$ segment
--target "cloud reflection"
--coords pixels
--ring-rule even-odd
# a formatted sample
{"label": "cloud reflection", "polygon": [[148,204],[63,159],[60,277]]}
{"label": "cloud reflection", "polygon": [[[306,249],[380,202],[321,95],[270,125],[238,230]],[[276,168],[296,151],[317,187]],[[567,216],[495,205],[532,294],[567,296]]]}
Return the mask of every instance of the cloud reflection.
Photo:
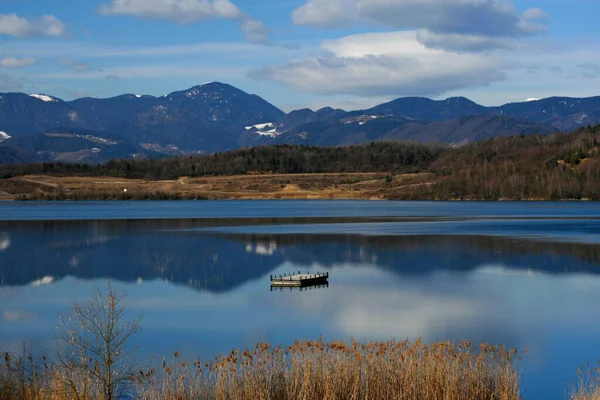
{"label": "cloud reflection", "polygon": [[0,251],[4,251],[6,250],[10,247],[11,243],[11,241],[10,237],[8,233],[0,233]]}

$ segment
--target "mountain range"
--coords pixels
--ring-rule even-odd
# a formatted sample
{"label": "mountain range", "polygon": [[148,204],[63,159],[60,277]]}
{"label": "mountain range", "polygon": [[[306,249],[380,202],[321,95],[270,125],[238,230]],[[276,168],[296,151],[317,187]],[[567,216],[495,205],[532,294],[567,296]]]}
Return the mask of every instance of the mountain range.
{"label": "mountain range", "polygon": [[84,98],[68,101],[42,94],[0,93],[0,163],[55,161],[100,163],[115,158],[141,158],[191,154],[208,154],[243,147],[272,144],[342,145],[381,140],[411,140],[425,143],[434,142],[456,146],[497,136],[565,131],[600,123],[600,97],[582,98],[555,97],[494,107],[485,107],[463,97],[434,100],[418,97],[401,98],[364,110],[347,111],[327,107],[316,111],[305,109],[285,113],[259,96],[250,94],[224,83],[211,82],[159,97],[129,94],[106,99]]}

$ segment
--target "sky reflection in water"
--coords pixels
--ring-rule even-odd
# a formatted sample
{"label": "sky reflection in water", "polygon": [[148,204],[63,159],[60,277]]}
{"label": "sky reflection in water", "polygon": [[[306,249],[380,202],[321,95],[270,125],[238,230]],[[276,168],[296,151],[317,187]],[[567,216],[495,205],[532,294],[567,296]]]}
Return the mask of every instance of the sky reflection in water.
{"label": "sky reflection in water", "polygon": [[[600,247],[591,239],[599,229],[595,220],[522,221],[522,220],[433,224],[384,222],[366,224],[308,225],[273,224],[258,226],[210,228],[167,222],[92,221],[77,223],[0,223],[0,342],[15,346],[27,340],[37,351],[50,350],[58,315],[66,313],[73,298],[83,301],[96,286],[104,287],[108,277],[117,290],[127,290],[127,311],[131,316],[143,314],[142,330],[135,339],[141,360],[170,355],[177,349],[190,358],[207,359],[236,347],[252,346],[259,341],[287,344],[298,338],[355,339],[422,338],[426,341],[468,338],[475,342],[484,341],[530,350],[521,365],[524,370],[523,390],[527,399],[562,399],[580,364],[600,358],[600,321],[595,317],[600,300]],[[330,271],[330,287],[317,290],[270,292],[268,274],[307,271]],[[542,241],[525,240],[533,231],[544,236]]]}

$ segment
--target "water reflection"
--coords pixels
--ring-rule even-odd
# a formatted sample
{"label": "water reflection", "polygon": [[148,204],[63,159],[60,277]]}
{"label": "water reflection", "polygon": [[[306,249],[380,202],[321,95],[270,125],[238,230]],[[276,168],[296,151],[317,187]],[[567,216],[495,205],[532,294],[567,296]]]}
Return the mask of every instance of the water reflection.
{"label": "water reflection", "polygon": [[305,292],[324,289],[329,287],[328,283],[324,284],[309,284],[302,286],[278,286],[270,285],[270,292],[283,292],[285,291],[290,292],[297,291],[301,292]]}
{"label": "water reflection", "polygon": [[[547,242],[508,237],[455,234],[437,235],[370,236],[330,234],[253,234],[180,230],[168,222],[94,222],[67,223],[32,223],[1,226],[0,243],[10,243],[0,250],[0,334],[5,344],[17,344],[26,339],[39,348],[50,348],[57,316],[67,311],[73,299],[84,300],[97,284],[104,285],[109,278],[116,290],[127,290],[127,310],[133,315],[144,314],[141,334],[136,338],[142,356],[167,355],[176,349],[191,357],[209,358],[235,347],[253,346],[258,340],[284,344],[302,338],[346,339],[352,336],[359,340],[422,337],[425,341],[470,338],[473,342],[486,341],[530,350],[524,362],[524,390],[527,399],[560,399],[579,366],[600,356],[590,351],[600,348],[600,323],[594,317],[600,298],[600,245],[572,242]],[[329,287],[277,292],[267,290],[270,275],[309,270],[331,273]],[[587,229],[586,221],[571,221],[571,233]]]}
{"label": "water reflection", "polygon": [[400,276],[423,276],[438,272],[469,272],[488,264],[503,265],[506,270],[525,270],[529,274],[541,273],[556,274],[584,273],[595,275],[600,274],[600,245],[569,242],[547,242],[507,237],[454,235],[378,236],[305,234],[275,235],[188,232],[163,229],[123,229],[122,223],[89,222],[69,225],[45,223],[31,224],[0,234],[0,244],[5,243],[0,252],[0,285],[46,284],[70,276],[82,279],[111,278],[132,283],[160,279],[191,287],[198,290],[220,293],[232,291],[250,281],[264,277],[283,263],[290,262],[301,266],[300,270],[309,270],[312,263],[318,262],[325,270],[341,263],[369,263]]}

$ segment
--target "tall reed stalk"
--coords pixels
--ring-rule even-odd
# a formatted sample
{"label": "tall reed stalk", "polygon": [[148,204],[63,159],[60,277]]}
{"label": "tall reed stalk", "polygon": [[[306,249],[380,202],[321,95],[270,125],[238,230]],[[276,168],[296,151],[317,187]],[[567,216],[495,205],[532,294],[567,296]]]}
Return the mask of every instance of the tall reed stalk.
{"label": "tall reed stalk", "polygon": [[573,400],[600,400],[600,360],[595,366],[591,366],[588,362],[585,367],[578,370],[578,381],[571,398]]}
{"label": "tall reed stalk", "polygon": [[[170,361],[146,370],[140,370],[130,378],[129,392],[125,396],[142,400],[189,400],[193,399],[222,400],[228,399],[319,400],[347,399],[502,400],[519,399],[519,379],[516,366],[516,350],[508,350],[501,346],[480,345],[476,347],[466,340],[458,344],[443,342],[427,345],[422,342],[394,341],[360,343],[355,341],[345,342],[299,341],[288,347],[273,347],[266,343],[258,344],[253,350],[239,351],[235,350],[208,363],[183,361],[177,352]],[[71,371],[60,364],[43,363],[37,367],[31,357],[15,359],[6,354],[0,367],[0,400],[78,400],[107,399],[106,391],[96,385],[86,373],[68,377],[77,390],[65,387],[65,375]]]}
{"label": "tall reed stalk", "polygon": [[294,345],[284,348],[259,343],[254,350],[241,352],[235,350],[226,356],[219,357],[210,364],[183,362],[177,353],[171,363],[163,362],[161,367],[139,372],[136,382],[137,398],[144,400],[175,399],[179,400],[196,399],[265,399],[284,400],[301,399],[306,400],[319,399],[423,399],[506,400],[519,399],[519,378],[516,366],[516,350],[508,350],[502,346],[481,345],[475,348],[468,340],[458,344],[443,342],[427,345],[422,342],[394,341],[361,343],[357,342],[326,342],[318,341],[296,341]]}

